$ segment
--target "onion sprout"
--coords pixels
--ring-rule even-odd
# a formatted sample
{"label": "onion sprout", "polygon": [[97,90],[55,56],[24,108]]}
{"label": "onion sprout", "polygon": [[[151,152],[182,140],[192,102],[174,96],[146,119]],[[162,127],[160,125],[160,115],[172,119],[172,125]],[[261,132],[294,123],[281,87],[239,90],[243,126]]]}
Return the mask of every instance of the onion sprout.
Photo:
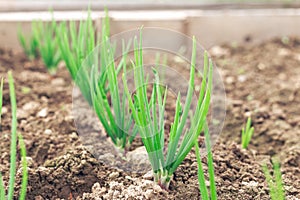
{"label": "onion sprout", "polygon": [[242,148],[246,149],[247,148],[249,144],[254,131],[254,127],[251,127],[251,119],[252,118],[248,117],[247,123],[245,128],[242,128],[241,138],[242,142]]}
{"label": "onion sprout", "polygon": [[207,153],[208,169],[210,185],[210,190],[211,198],[209,198],[209,194],[207,189],[205,181],[204,172],[202,165],[201,157],[198,142],[196,139],[195,143],[195,147],[196,155],[198,166],[198,175],[199,187],[202,199],[205,200],[216,200],[217,198],[216,186],[215,182],[214,173],[213,158],[211,148],[209,132],[207,124],[205,124],[204,130],[206,149]]}
{"label": "onion sprout", "polygon": [[[136,38],[134,42],[135,51],[134,49],[135,62],[133,63],[134,71],[134,80],[136,88],[136,92],[133,96],[134,102],[132,98],[127,85],[125,72],[123,75],[123,79],[124,89],[128,99],[129,107],[132,113],[133,118],[137,126],[144,145],[147,151],[154,175],[154,180],[164,188],[168,188],[174,172],[190,151],[194,145],[194,142],[198,137],[203,128],[209,108],[212,85],[212,62],[208,60],[207,52],[204,55],[204,70],[202,83],[197,105],[194,115],[191,118],[191,126],[184,134],[183,130],[186,123],[190,108],[195,86],[194,80],[195,76],[196,48],[196,41],[193,37],[193,50],[191,62],[189,86],[184,108],[182,108],[180,101],[180,92],[178,95],[176,102],[176,108],[174,121],[171,126],[170,135],[167,151],[166,160],[164,156],[164,115],[167,93],[167,88],[164,94],[161,93],[158,72],[153,67],[153,72],[155,76],[155,82],[152,91],[151,99],[148,102],[147,93],[147,81],[144,76],[143,63],[142,40],[142,34],[141,32],[139,44]],[[183,133],[183,140],[179,145],[179,140]],[[208,77],[207,83],[206,85],[206,80]]]}
{"label": "onion sprout", "polygon": [[61,55],[58,47],[60,42],[58,36],[56,36],[60,34],[57,29],[57,24],[56,22],[53,18],[51,22],[45,22],[39,21],[34,23],[33,30],[33,34],[37,39],[38,46],[38,50],[43,61],[50,74],[55,74],[59,63],[61,60]]}
{"label": "onion sprout", "polygon": [[279,162],[275,161],[273,162],[274,178],[272,177],[268,168],[266,164],[263,165],[263,171],[265,175],[270,191],[270,196],[272,200],[284,200],[285,198],[285,194],[283,185],[282,176],[280,169],[280,165]]}
{"label": "onion sprout", "polygon": [[[23,33],[22,34],[22,30],[19,26],[18,33],[18,39],[20,44],[23,49],[23,50],[27,57],[31,60],[36,59],[38,56],[38,42],[36,37],[37,36],[32,33],[27,41]],[[32,22],[32,25],[31,30],[33,31],[35,28],[35,22]]]}

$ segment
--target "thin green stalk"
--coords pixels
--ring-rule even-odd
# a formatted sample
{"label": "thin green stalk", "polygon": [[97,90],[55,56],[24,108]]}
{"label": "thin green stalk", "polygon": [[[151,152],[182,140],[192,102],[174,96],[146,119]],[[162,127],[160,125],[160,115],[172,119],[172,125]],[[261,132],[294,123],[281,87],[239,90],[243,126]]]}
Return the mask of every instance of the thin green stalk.
{"label": "thin green stalk", "polygon": [[[137,114],[139,119],[138,120],[140,128],[140,132],[142,137],[142,140],[146,142],[148,144],[146,147],[147,151],[151,153],[151,156],[153,151],[155,154],[156,148],[155,150],[155,145],[152,141],[152,140],[155,135],[156,134],[150,131],[153,131],[153,126],[152,128],[151,124],[149,128],[150,118],[150,108],[147,97],[147,81],[145,80],[144,73],[143,64],[142,41],[142,32],[140,32],[140,40],[138,44],[138,42],[136,38],[135,37],[134,44],[134,50],[135,64],[133,64],[134,68],[134,80],[136,88],[136,95],[134,95]],[[150,159],[150,161],[156,170],[158,169],[159,162],[158,161],[157,163],[155,159]],[[129,98],[131,98],[130,95]]]}
{"label": "thin green stalk", "polygon": [[209,196],[205,181],[204,171],[203,169],[202,162],[198,142],[196,139],[195,144],[195,149],[196,155],[198,166],[198,175],[199,187],[201,195],[201,198],[204,200],[209,200]]}
{"label": "thin green stalk", "polygon": [[[195,72],[196,52],[196,42],[194,38],[193,40],[193,50],[191,62],[190,78],[189,83],[188,94],[187,92],[186,102],[184,107],[182,117],[181,115],[181,120],[179,123],[178,128],[174,129],[174,132],[170,135],[170,144],[171,142],[174,144],[171,144],[171,149],[168,149],[167,160],[166,162],[169,164],[172,164],[175,159],[174,158],[180,137],[186,122],[190,108],[192,100],[192,98],[194,90],[194,82]],[[173,139],[174,137],[174,141],[172,139]]]}
{"label": "thin green stalk", "polygon": [[20,147],[21,160],[22,164],[22,180],[20,193],[19,200],[25,200],[26,198],[27,185],[28,179],[28,172],[26,156],[26,149],[25,144],[23,138],[21,134],[18,134],[19,143]]}
{"label": "thin green stalk", "polygon": [[198,175],[199,187],[202,199],[205,200],[217,200],[217,195],[215,181],[214,174],[213,157],[211,149],[210,139],[209,130],[207,124],[205,122],[204,129],[205,142],[206,148],[208,165],[208,169],[210,186],[210,194],[211,198],[209,198],[209,196],[205,181],[204,173],[202,165],[200,151],[199,149],[197,137],[195,139],[195,145],[196,155],[198,166]]}
{"label": "thin green stalk", "polygon": [[[91,75],[92,79],[91,80],[91,91],[96,91],[91,93],[92,101],[94,110],[95,110],[97,115],[102,123],[102,124],[107,132],[107,133],[116,145],[117,140],[115,136],[112,134],[117,130],[114,130],[116,126],[114,123],[114,120],[113,115],[110,110],[110,107],[108,103],[107,97],[102,87],[98,87],[97,82],[97,73],[95,68],[94,70],[90,73],[95,75]],[[113,124],[108,123],[108,122],[112,122]]]}
{"label": "thin green stalk", "polygon": [[[206,93],[204,99],[201,104],[197,104],[202,106],[201,107],[197,107],[194,115],[191,120],[194,121],[191,123],[195,125],[189,130],[187,134],[185,134],[182,142],[179,148],[177,156],[174,163],[171,166],[169,170],[170,173],[173,173],[186,156],[190,151],[194,144],[194,139],[199,136],[200,132],[202,131],[203,127],[209,107],[212,87],[212,72],[213,66],[211,61],[210,63],[208,81],[208,83],[206,89]],[[205,66],[204,69],[208,69]],[[203,77],[203,80],[207,78]],[[199,98],[198,102],[201,100]],[[203,73],[206,74],[208,73]]]}
{"label": "thin green stalk", "polygon": [[[203,127],[204,118],[201,118],[201,115],[202,117],[204,110],[200,108],[203,104],[203,100],[204,102],[205,100],[204,105],[208,104],[206,102],[210,101],[210,92],[212,88],[212,82],[211,82],[207,85],[205,84],[207,83],[206,80],[207,75],[209,66],[210,66],[210,76],[212,76],[212,62],[209,62],[207,53],[205,50],[204,55],[204,66],[203,75],[202,79],[201,88],[197,105],[195,115],[191,119],[193,118],[192,123],[190,124],[195,125],[191,127],[191,130],[194,130],[196,125],[200,122],[201,122],[201,125],[198,126],[198,130],[195,132],[200,133]],[[185,137],[182,143],[185,144],[189,141],[193,141],[192,134],[188,135],[190,136]],[[182,145],[181,148],[186,148],[186,147]],[[205,96],[205,91],[207,91],[207,93]],[[182,151],[182,149],[179,150]]]}
{"label": "thin green stalk", "polygon": [[[164,113],[167,95],[167,89],[166,87],[164,95],[161,94],[161,90],[159,76],[156,70],[154,68],[153,71],[155,75],[155,82],[153,90],[154,95],[153,96],[153,113],[152,111],[153,120],[155,120],[154,126],[155,140],[155,147],[157,154],[158,159],[159,157],[159,165],[160,173],[164,173],[164,171],[163,167],[165,166],[164,155],[163,148],[164,150]],[[156,108],[155,101],[157,95],[157,99],[159,108],[158,118],[157,120],[156,112]],[[161,97],[163,96],[164,98]]]}
{"label": "thin green stalk", "polygon": [[211,200],[217,200],[217,194],[215,180],[214,172],[213,159],[212,151],[211,150],[210,137],[208,128],[207,123],[205,123],[204,130],[205,139],[205,143],[207,151],[208,169],[209,174],[210,188]]}
{"label": "thin green stalk", "polygon": [[[8,74],[8,78],[10,95],[12,114],[11,138],[10,160],[10,167],[9,182],[8,195],[7,199],[12,200],[14,197],[14,186],[15,182],[16,166],[16,159],[17,137],[17,132],[16,134],[17,128],[16,107],[16,98],[14,86],[14,82],[11,71],[9,71]],[[19,140],[22,162],[22,180],[21,191],[19,199],[21,200],[25,200],[26,194],[28,172],[27,170],[26,151],[24,142],[22,137],[19,133],[18,138],[19,136]],[[3,178],[1,172],[0,174],[0,199],[2,200],[6,199],[5,188],[3,181]],[[0,96],[1,101],[2,99],[3,79],[2,80],[0,91],[1,95]]]}
{"label": "thin green stalk", "polygon": [[[111,55],[111,53],[112,49],[107,47],[108,50],[109,48],[109,54],[108,56],[110,61],[111,61],[107,67],[107,72],[108,76],[107,77],[108,79],[109,89],[111,96],[112,105],[115,115],[115,119],[117,124],[121,125],[122,121],[121,105],[120,99],[119,92],[117,77],[115,64],[113,55]],[[119,137],[120,139],[120,135],[118,135]]]}
{"label": "thin green stalk", "polygon": [[283,184],[282,175],[280,170],[280,166],[279,162],[275,161],[273,165],[274,165],[274,173],[277,191],[277,195],[278,199],[283,199],[281,200],[285,199],[284,188]]}
{"label": "thin green stalk", "polygon": [[263,169],[267,182],[268,183],[270,192],[269,191],[271,199],[274,200],[276,199],[276,192],[272,178],[272,177],[269,170],[268,169],[267,165],[265,165],[267,164],[263,165]]}
{"label": "thin green stalk", "polygon": [[242,128],[242,148],[246,149],[247,148],[249,144],[251,139],[254,132],[254,127],[251,127],[251,119],[249,116],[246,124],[246,127]]}
{"label": "thin green stalk", "polygon": [[8,77],[10,93],[10,97],[12,113],[11,135],[11,139],[10,158],[10,170],[9,181],[8,196],[8,200],[12,200],[13,199],[14,189],[15,180],[16,168],[16,156],[17,136],[17,127],[16,104],[16,97],[15,93],[14,82],[11,71],[8,72]]}
{"label": "thin green stalk", "polygon": [[285,199],[285,195],[283,183],[282,176],[280,169],[280,165],[278,161],[274,160],[273,163],[274,178],[272,177],[270,172],[266,164],[263,165],[263,171],[265,175],[269,188],[270,192],[269,193],[272,200],[283,200]]}

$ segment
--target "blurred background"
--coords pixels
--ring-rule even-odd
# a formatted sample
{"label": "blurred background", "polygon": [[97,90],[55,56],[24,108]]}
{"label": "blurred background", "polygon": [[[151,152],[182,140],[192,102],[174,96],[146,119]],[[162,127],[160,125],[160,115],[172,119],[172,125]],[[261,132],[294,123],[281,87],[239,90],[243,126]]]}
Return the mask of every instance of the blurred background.
{"label": "blurred background", "polygon": [[0,47],[9,48],[20,49],[17,39],[17,29],[21,26],[25,34],[30,33],[30,27],[31,21],[38,19],[48,21],[52,19],[52,14],[48,11],[52,8],[54,12],[53,16],[57,21],[64,20],[80,20],[86,18],[86,12],[89,6],[92,11],[92,17],[97,27],[101,27],[101,19],[104,15],[103,12],[104,8],[108,8],[111,21],[111,33],[114,34],[143,26],[148,27],[159,27],[171,29],[185,34],[189,36],[195,35],[203,46],[208,49],[215,45],[226,43],[254,43],[275,37],[282,37],[288,35],[292,36],[300,35],[300,0],[190,0],[145,0],[141,1],[133,0],[105,0],[95,0],[93,1],[77,0],[0,0]]}
{"label": "blurred background", "polygon": [[50,7],[57,10],[72,10],[83,9],[90,5],[95,9],[103,9],[104,5],[110,9],[118,10],[143,9],[208,9],[217,8],[221,9],[226,8],[254,8],[271,7],[275,8],[282,7],[299,7],[300,0],[184,0],[186,1],[178,0],[145,0],[141,1],[135,0],[92,0],[88,1],[84,0],[41,0],[43,1],[35,0],[3,0],[1,1],[0,11],[25,11],[42,10],[46,10]]}

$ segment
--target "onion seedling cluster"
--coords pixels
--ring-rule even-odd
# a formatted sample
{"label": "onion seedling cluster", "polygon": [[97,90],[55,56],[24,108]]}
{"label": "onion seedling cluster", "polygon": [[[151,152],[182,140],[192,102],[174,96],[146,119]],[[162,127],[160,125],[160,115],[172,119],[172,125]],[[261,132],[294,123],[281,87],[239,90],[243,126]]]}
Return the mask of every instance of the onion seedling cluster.
{"label": "onion seedling cluster", "polygon": [[[77,79],[76,78],[78,69],[81,67],[82,62],[90,52],[94,49],[97,42],[97,38],[95,38],[95,30],[90,13],[88,11],[88,16],[86,20],[81,20],[79,23],[79,27],[77,27],[77,23],[74,21],[67,22],[63,21],[59,24],[53,19],[49,22],[36,21],[32,22],[32,33],[29,39],[29,46],[21,30],[19,30],[18,35],[19,41],[25,53],[30,59],[37,58],[38,55],[40,55],[45,65],[50,73],[52,74],[56,72],[57,66],[62,59],[65,62],[66,66],[70,73],[73,80]],[[105,35],[109,35],[109,28],[108,26],[107,31]],[[106,17],[107,21],[109,19]]]}
{"label": "onion seedling cluster", "polygon": [[34,23],[35,25],[33,30],[33,34],[37,40],[38,46],[38,50],[43,61],[46,67],[50,74],[55,74],[59,63],[61,60],[61,55],[58,47],[60,42],[58,36],[60,34],[57,30],[57,24],[56,22],[53,18],[51,22],[46,22],[38,21]]}
{"label": "onion seedling cluster", "polygon": [[[27,42],[26,38],[22,32],[21,28],[19,28],[18,33],[18,39],[20,44],[23,49],[23,50],[27,57],[31,60],[36,59],[38,56],[38,40],[35,34],[33,34],[33,32]],[[32,33],[35,27],[35,23],[34,21],[31,25],[31,27]]]}
{"label": "onion seedling cluster", "polygon": [[[153,68],[154,82],[150,99],[147,95],[147,87],[148,79],[145,75],[143,67],[142,34],[140,36],[140,41],[134,39],[134,60],[132,64],[134,75],[134,84],[137,88],[132,98],[126,80],[128,48],[123,42],[123,53],[118,66],[115,61],[115,50],[109,39],[110,31],[109,18],[106,10],[106,15],[102,23],[102,31],[101,38],[95,37],[95,30],[89,11],[87,21],[79,21],[79,26],[74,22],[62,22],[58,25],[54,22],[47,24],[37,23],[32,30],[37,39],[39,51],[46,65],[51,70],[62,58],[72,78],[86,100],[96,113],[104,128],[114,145],[123,150],[131,145],[137,133],[139,133],[146,148],[153,172],[155,181],[164,188],[168,188],[174,172],[195,145],[199,169],[198,173],[201,193],[204,199],[207,195],[207,190],[203,184],[203,170],[197,141],[200,134],[204,129],[208,154],[209,176],[211,183],[211,198],[216,200],[212,155],[210,147],[208,129],[206,120],[210,104],[212,85],[213,64],[208,58],[207,52],[204,53],[204,68],[196,108],[191,112],[192,99],[195,92],[196,41],[193,37],[193,45],[188,89],[183,107],[181,103],[181,93],[177,96],[174,120],[171,126],[168,144],[165,145],[165,123],[164,118],[166,101],[168,93],[168,88],[163,88],[160,82],[161,78],[155,68]],[[122,71],[123,89],[119,88],[117,77]],[[190,116],[190,127],[186,130],[185,126]],[[97,43],[101,43],[100,48],[95,48]],[[84,65],[88,66],[86,70]]]}
{"label": "onion seedling cluster", "polygon": [[[123,42],[123,52],[121,60],[117,67],[114,58],[114,51],[108,37],[102,39],[101,48],[99,49],[100,53],[100,59],[101,67],[99,70],[98,65],[93,64],[91,68],[90,78],[86,79],[90,84],[90,93],[92,106],[111,140],[116,146],[122,150],[130,146],[137,133],[136,127],[133,127],[133,120],[126,107],[126,103],[127,99],[125,93],[122,94],[119,87],[117,75],[122,68],[125,73],[126,71],[126,62],[129,45],[125,49],[125,45]],[[85,71],[80,70],[80,76],[84,75]],[[88,62],[90,58],[94,60],[92,56],[87,58],[85,62]],[[78,81],[79,85],[84,82]],[[131,134],[127,133],[131,132]]]}
{"label": "onion seedling cluster", "polygon": [[[83,70],[78,71],[82,66],[84,61],[88,56],[95,48],[97,43],[103,42],[109,37],[110,33],[110,28],[108,14],[107,10],[105,10],[105,16],[102,22],[102,31],[101,38],[95,36],[96,31],[93,24],[90,11],[88,12],[88,16],[86,21],[80,21],[78,28],[75,21],[70,21],[68,27],[66,22],[62,22],[59,27],[60,37],[59,50],[60,48],[61,55],[70,74],[72,78],[76,84],[80,89],[82,94],[91,106],[92,104],[91,94],[90,87],[90,83],[91,79],[90,74],[86,74]],[[103,68],[101,70],[100,77],[98,77],[99,83],[103,88],[106,80],[104,73],[105,69],[104,57],[103,59],[101,55],[101,63],[100,63]],[[92,62],[96,62],[98,61],[92,60]],[[92,64],[97,65],[97,63],[91,63]],[[92,54],[89,58],[93,57]]]}
{"label": "onion seedling cluster", "polygon": [[20,28],[18,34],[18,38],[21,45],[25,53],[29,59],[33,59],[38,57],[38,55],[41,56],[42,60],[50,74],[55,74],[59,63],[61,59],[59,48],[59,40],[57,36],[60,32],[57,32],[57,22],[53,19],[49,22],[42,22],[41,20],[32,22],[32,31],[31,35],[29,39],[29,44],[28,44]]}
{"label": "onion seedling cluster", "polygon": [[[95,36],[95,30],[91,16],[91,12],[88,12],[88,16],[85,21],[81,20],[78,28],[75,21],[70,21],[68,25],[67,22],[62,22],[59,27],[59,47],[63,61],[65,62],[67,69],[68,69],[73,80],[76,80],[77,73],[82,64],[83,61],[90,52],[94,49],[97,42]],[[109,35],[109,32],[104,35]],[[109,30],[107,27],[105,30]]]}
{"label": "onion seedling cluster", "polygon": [[[123,43],[123,52],[122,57],[118,65],[116,65],[115,58],[115,49],[109,38],[110,31],[109,28],[109,18],[106,10],[106,15],[102,23],[101,45],[97,46],[93,51],[94,45],[94,37],[91,35],[95,32],[87,30],[94,30],[92,27],[92,22],[90,16],[86,23],[81,25],[89,36],[85,47],[87,51],[77,52],[86,59],[82,63],[75,57],[77,59],[78,65],[71,66],[67,66],[71,74],[74,73],[74,80],[76,84],[80,89],[82,94],[89,104],[93,109],[111,140],[117,148],[124,152],[125,148],[130,146],[137,133],[137,129],[133,127],[133,120],[128,112],[126,108],[126,95],[120,91],[117,76],[122,69],[126,70],[127,53],[130,46]],[[85,41],[86,34],[80,33],[80,26],[79,29],[78,39]],[[80,49],[81,42],[77,48]]]}
{"label": "onion seedling cluster", "polygon": [[[153,68],[155,79],[150,100],[148,100],[147,93],[147,80],[144,73],[143,64],[142,39],[142,35],[140,35],[140,41],[134,40],[134,52],[135,62],[133,62],[134,72],[134,81],[136,89],[133,100],[129,91],[126,79],[126,74],[123,72],[123,81],[124,89],[128,99],[128,103],[134,120],[148,154],[154,175],[155,181],[165,188],[168,188],[174,172],[185,158],[195,144],[195,142],[202,131],[204,126],[209,108],[212,86],[212,62],[208,60],[208,56],[206,51],[204,57],[204,70],[200,93],[198,99],[197,106],[193,114],[189,113],[195,86],[196,41],[193,37],[193,47],[190,72],[189,86],[184,107],[182,108],[180,92],[177,97],[175,116],[173,124],[171,125],[170,136],[168,145],[166,159],[164,155],[165,146],[164,143],[164,114],[168,88],[163,95],[160,88],[160,82],[158,72]],[[191,114],[191,127],[185,132],[183,132],[189,114]],[[184,136],[182,141],[179,145],[180,136]]]}

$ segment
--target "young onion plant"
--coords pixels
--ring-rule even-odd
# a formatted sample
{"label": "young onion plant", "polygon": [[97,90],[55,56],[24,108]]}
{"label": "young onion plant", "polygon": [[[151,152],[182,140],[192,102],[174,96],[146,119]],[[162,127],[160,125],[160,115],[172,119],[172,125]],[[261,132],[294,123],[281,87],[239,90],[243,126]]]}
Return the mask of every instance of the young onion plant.
{"label": "young onion plant", "polygon": [[272,200],[284,200],[285,198],[285,194],[283,185],[282,176],[280,169],[280,165],[279,162],[275,161],[273,162],[274,178],[272,177],[268,168],[266,164],[263,165],[263,171],[265,175],[270,191],[269,193]]}
{"label": "young onion plant", "polygon": [[[126,107],[126,95],[119,90],[117,76],[122,69],[126,69],[126,62],[129,46],[125,47],[123,42],[123,55],[118,65],[115,62],[115,46],[109,41],[110,30],[108,14],[106,10],[106,15],[102,22],[102,32],[100,40],[101,43],[98,47],[94,48],[98,40],[94,37],[95,32],[89,12],[88,18],[86,22],[80,21],[78,33],[74,22],[70,22],[69,33],[71,41],[68,40],[65,23],[60,28],[64,34],[63,34],[61,39],[62,41],[60,48],[67,67],[74,81],[79,88],[83,96],[96,113],[107,134],[115,145],[117,147],[124,153],[125,148],[130,146],[137,132],[137,129],[133,127],[133,121]],[[68,43],[71,42],[71,47]]]}
{"label": "young onion plant", "polygon": [[95,30],[91,16],[90,12],[88,12],[88,16],[86,21],[80,20],[78,28],[75,21],[70,21],[68,26],[66,22],[62,22],[59,27],[59,31],[60,39],[59,47],[61,54],[62,58],[66,65],[67,69],[68,69],[73,80],[76,80],[78,71],[82,64],[82,62],[90,52],[94,49],[97,42],[95,35]]}
{"label": "young onion plant", "polygon": [[198,166],[198,176],[199,186],[201,197],[204,200],[217,200],[217,195],[214,174],[213,157],[211,149],[210,139],[209,130],[207,124],[205,124],[204,129],[205,142],[207,154],[208,169],[210,186],[210,195],[211,197],[209,199],[209,194],[208,190],[206,186],[204,172],[202,164],[199,146],[197,139],[195,142],[195,148]]}
{"label": "young onion plant", "polygon": [[[174,172],[190,151],[194,145],[200,133],[202,132],[209,108],[212,86],[212,74],[213,66],[211,61],[208,61],[208,56],[206,51],[204,57],[204,70],[200,93],[198,99],[197,105],[194,113],[189,113],[195,86],[195,74],[196,52],[196,41],[193,37],[193,48],[190,71],[189,86],[184,107],[182,107],[180,101],[181,97],[179,92],[177,97],[174,121],[171,126],[170,135],[166,156],[164,156],[165,149],[164,140],[164,116],[167,93],[167,88],[164,94],[161,93],[159,76],[155,68],[153,71],[155,79],[150,100],[148,100],[147,93],[147,80],[144,73],[143,64],[142,39],[142,32],[141,32],[139,45],[136,38],[134,44],[134,52],[135,62],[133,63],[135,91],[132,98],[127,85],[126,74],[123,72],[123,81],[124,89],[128,99],[128,103],[134,120],[142,139],[144,145],[147,151],[153,172],[155,181],[164,188],[168,188]],[[191,127],[184,133],[184,127],[190,114],[191,118]],[[182,142],[179,144],[180,136],[184,136]]]}
{"label": "young onion plant", "polygon": [[57,31],[57,27],[58,27],[56,22],[53,18],[51,22],[45,22],[39,21],[34,23],[33,30],[33,36],[34,34],[37,40],[38,48],[38,50],[40,55],[46,67],[50,74],[55,74],[59,63],[61,61],[61,57],[60,52],[58,47],[60,42],[58,36],[56,36],[60,33]]}
{"label": "young onion plant", "polygon": [[[82,94],[91,106],[92,104],[91,95],[89,83],[89,73],[88,75],[82,70],[78,71],[82,66],[84,61],[96,46],[99,43],[103,41],[110,35],[110,31],[109,20],[107,10],[105,17],[102,22],[102,34],[100,39],[96,36],[95,38],[95,33],[96,31],[93,24],[90,11],[89,12],[86,21],[80,21],[78,28],[75,21],[70,21],[68,26],[66,22],[62,22],[59,27],[60,39],[59,47],[61,55],[70,74],[75,83],[79,87]],[[99,79],[99,84],[103,85],[105,81],[103,77]],[[101,76],[103,76],[105,69],[101,69]],[[103,67],[106,65],[101,63]],[[92,63],[96,65],[98,63]],[[94,62],[95,60],[90,61]]]}
{"label": "young onion plant", "polygon": [[[12,111],[12,115],[11,136],[10,159],[10,168],[8,188],[7,195],[6,193],[5,186],[3,180],[2,173],[0,173],[0,199],[2,200],[3,199],[12,200],[14,199],[14,195],[15,177],[16,173],[17,143],[17,139],[19,139],[20,152],[21,156],[22,164],[22,180],[19,198],[21,200],[25,200],[26,198],[27,182],[28,175],[27,168],[26,153],[25,144],[21,135],[19,134],[17,137],[17,118],[16,114],[17,112],[16,110],[17,108],[15,90],[14,85],[14,81],[11,72],[8,72],[8,78],[10,94],[11,107]],[[1,90],[1,94],[0,97],[2,101],[2,88]],[[1,102],[0,108],[2,108],[2,104]]]}
{"label": "young onion plant", "polygon": [[[92,105],[98,117],[106,131],[108,135],[111,139],[114,144],[123,151],[125,148],[130,146],[137,133],[137,129],[134,127],[132,127],[133,123],[133,119],[126,108],[126,97],[125,93],[121,94],[120,87],[119,89],[117,75],[121,68],[126,72],[126,64],[127,54],[129,47],[128,45],[125,50],[125,46],[123,42],[123,54],[121,60],[117,67],[114,59],[114,50],[107,37],[106,39],[103,38],[100,50],[101,54],[100,58],[101,68],[99,69],[97,64],[93,63],[90,74],[90,85],[91,97]],[[110,96],[110,103],[108,97],[108,93]],[[127,133],[131,132],[131,134]]]}
{"label": "young onion plant", "polygon": [[20,44],[23,49],[23,50],[27,57],[31,60],[36,59],[38,56],[38,44],[37,37],[33,32],[33,31],[35,28],[35,22],[32,22],[32,26],[31,28],[32,32],[28,40],[28,42],[26,39],[23,33],[21,28],[19,28],[18,33],[18,39]]}
{"label": "young onion plant", "polygon": [[241,137],[242,144],[242,148],[246,149],[247,148],[249,144],[254,131],[254,127],[251,127],[251,119],[249,116],[246,124],[246,127],[242,128]]}

